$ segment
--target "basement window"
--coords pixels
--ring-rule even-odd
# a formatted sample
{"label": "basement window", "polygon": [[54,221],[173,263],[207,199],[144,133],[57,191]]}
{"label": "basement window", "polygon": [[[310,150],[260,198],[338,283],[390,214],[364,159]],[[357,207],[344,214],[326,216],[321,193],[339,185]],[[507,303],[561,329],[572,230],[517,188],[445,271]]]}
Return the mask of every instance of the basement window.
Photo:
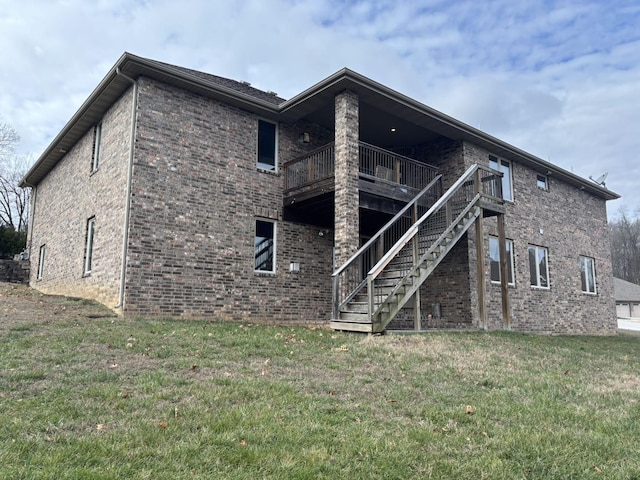
{"label": "basement window", "polygon": [[[490,274],[491,282],[496,283],[501,283],[500,268],[500,261],[499,238],[491,236],[489,238],[490,264]],[[506,242],[507,264],[508,276],[508,284],[511,286],[515,286],[514,273],[513,242],[507,239]]]}
{"label": "basement window", "polygon": [[533,245],[529,245],[528,251],[529,255],[530,277],[531,286],[535,288],[549,289],[548,251],[547,248]]}
{"label": "basement window", "polygon": [[92,270],[92,264],[94,245],[95,230],[96,226],[96,221],[95,217],[90,217],[87,222],[86,235],[85,249],[84,266],[84,275],[89,275]]}
{"label": "basement window", "polygon": [[276,237],[276,221],[257,219],[255,227],[254,258],[254,269],[256,272],[275,273]]}
{"label": "basement window", "polygon": [[44,244],[40,246],[39,251],[39,256],[37,274],[37,280],[42,280],[43,278],[44,265],[46,253],[46,245]]}
{"label": "basement window", "polygon": [[263,120],[258,120],[257,161],[257,167],[262,170],[273,171],[277,171],[277,124]]}
{"label": "basement window", "polygon": [[581,279],[581,284],[582,292],[589,294],[595,294],[597,293],[596,289],[595,260],[594,258],[584,256],[580,256],[579,260],[579,264]]}

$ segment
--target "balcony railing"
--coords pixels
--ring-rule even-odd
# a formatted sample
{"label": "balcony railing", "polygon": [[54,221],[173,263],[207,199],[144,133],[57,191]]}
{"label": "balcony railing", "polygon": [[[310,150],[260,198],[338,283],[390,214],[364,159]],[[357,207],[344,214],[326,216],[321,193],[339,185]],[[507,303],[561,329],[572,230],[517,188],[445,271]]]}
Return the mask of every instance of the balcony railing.
{"label": "balcony railing", "polygon": [[[436,167],[415,160],[359,141],[359,169],[360,177],[369,180],[400,184],[419,191],[432,181],[438,174]],[[333,179],[335,163],[335,150],[334,143],[332,142],[305,155],[287,163],[283,166],[284,172],[285,192],[300,189]]]}

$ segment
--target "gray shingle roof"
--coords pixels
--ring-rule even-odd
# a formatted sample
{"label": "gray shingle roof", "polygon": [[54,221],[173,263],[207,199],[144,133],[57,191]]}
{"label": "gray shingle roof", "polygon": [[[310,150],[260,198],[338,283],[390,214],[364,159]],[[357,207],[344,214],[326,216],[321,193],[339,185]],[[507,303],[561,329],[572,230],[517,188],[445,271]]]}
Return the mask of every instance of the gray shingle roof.
{"label": "gray shingle roof", "polygon": [[617,301],[640,301],[640,285],[639,285],[614,277],[614,296]]}
{"label": "gray shingle roof", "polygon": [[195,70],[150,59],[145,59],[151,62],[156,63],[165,67],[172,68],[181,72],[189,74],[201,79],[254,97],[271,103],[277,105],[287,101],[272,92],[266,92],[253,87],[248,82],[242,82]]}

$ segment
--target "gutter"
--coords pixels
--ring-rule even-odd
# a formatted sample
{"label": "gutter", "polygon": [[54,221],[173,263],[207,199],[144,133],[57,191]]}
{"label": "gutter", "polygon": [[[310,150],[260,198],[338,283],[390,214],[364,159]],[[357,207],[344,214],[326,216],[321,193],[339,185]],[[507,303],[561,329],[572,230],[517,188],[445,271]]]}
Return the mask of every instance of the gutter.
{"label": "gutter", "polygon": [[136,80],[122,73],[118,66],[116,69],[116,75],[119,75],[128,80],[132,83],[133,87],[132,96],[133,94],[131,116],[130,149],[127,176],[126,198],[125,215],[123,229],[122,256],[118,303],[113,309],[123,309],[124,305],[125,282],[130,220],[132,180],[132,174],[135,149],[135,139],[137,115],[138,84]]}

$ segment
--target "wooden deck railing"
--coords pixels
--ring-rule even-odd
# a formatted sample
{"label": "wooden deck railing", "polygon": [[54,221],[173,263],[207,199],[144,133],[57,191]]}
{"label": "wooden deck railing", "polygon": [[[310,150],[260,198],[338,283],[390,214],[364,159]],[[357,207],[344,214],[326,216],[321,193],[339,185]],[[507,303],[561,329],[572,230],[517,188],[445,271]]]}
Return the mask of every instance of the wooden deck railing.
{"label": "wooden deck railing", "polygon": [[432,181],[438,175],[438,169],[435,167],[363,142],[359,142],[359,169],[361,176],[367,176],[377,179],[381,179],[408,186],[419,191]]}
{"label": "wooden deck railing", "polygon": [[311,185],[334,176],[334,168],[335,164],[334,155],[334,141],[305,155],[284,164],[283,168],[284,172],[284,187],[285,191],[289,191]]}
{"label": "wooden deck railing", "polygon": [[[405,185],[419,191],[432,181],[439,173],[436,167],[412,159],[359,141],[359,171],[361,177],[376,180],[380,180]],[[334,143],[332,142],[324,146],[292,161],[288,162],[283,166],[284,174],[284,191],[289,191],[303,188],[333,177],[335,164],[335,150]]]}

